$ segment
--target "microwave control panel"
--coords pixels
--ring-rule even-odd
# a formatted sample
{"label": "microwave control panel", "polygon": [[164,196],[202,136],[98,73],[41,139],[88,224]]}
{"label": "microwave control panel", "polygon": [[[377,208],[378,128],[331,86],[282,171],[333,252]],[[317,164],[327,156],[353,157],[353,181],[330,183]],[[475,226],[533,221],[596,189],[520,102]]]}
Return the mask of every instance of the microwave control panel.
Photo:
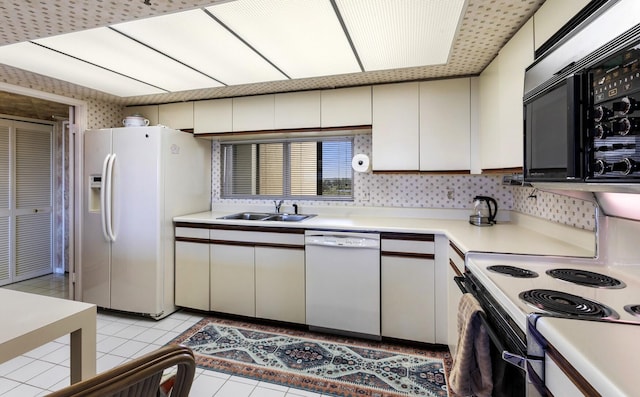
{"label": "microwave control panel", "polygon": [[588,179],[597,180],[620,180],[640,178],[640,43],[611,57],[589,70],[590,91],[588,153]]}

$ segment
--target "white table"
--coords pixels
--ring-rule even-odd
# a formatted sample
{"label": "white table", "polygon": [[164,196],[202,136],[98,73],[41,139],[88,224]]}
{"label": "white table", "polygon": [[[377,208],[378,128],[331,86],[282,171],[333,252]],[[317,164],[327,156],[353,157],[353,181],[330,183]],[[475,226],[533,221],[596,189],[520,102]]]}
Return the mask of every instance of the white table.
{"label": "white table", "polygon": [[97,310],[95,305],[86,303],[9,290],[0,288],[0,317],[2,321],[0,328],[0,363],[4,362],[21,355],[33,349],[70,333],[70,373],[71,384],[90,378],[96,374],[96,320]]}

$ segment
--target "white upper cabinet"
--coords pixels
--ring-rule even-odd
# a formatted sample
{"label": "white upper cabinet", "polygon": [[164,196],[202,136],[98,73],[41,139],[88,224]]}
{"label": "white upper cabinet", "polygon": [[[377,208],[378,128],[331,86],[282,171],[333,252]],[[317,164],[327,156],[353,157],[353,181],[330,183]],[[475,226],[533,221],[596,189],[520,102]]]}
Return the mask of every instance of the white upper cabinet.
{"label": "white upper cabinet", "polygon": [[408,83],[379,85],[373,87],[372,144],[372,169],[376,171],[419,170],[419,83]]}
{"label": "white upper cabinet", "polygon": [[494,162],[499,159],[491,158],[496,156],[494,148],[494,143],[499,141],[500,137],[499,100],[497,94],[500,81],[499,78],[499,59],[494,59],[484,70],[479,78],[479,136],[480,168],[488,168]]}
{"label": "white upper cabinet", "polygon": [[536,50],[543,44],[574,16],[588,4],[591,0],[546,0],[542,6],[537,10],[533,17],[534,23],[534,30],[535,48]]}
{"label": "white upper cabinet", "polygon": [[275,129],[274,114],[275,94],[233,98],[233,126],[232,131],[248,131],[271,130]]}
{"label": "white upper cabinet", "polygon": [[359,87],[325,90],[321,91],[321,127],[336,127],[349,126],[372,125],[372,89],[369,85],[363,87]]}
{"label": "white upper cabinet", "polygon": [[[133,115],[138,114],[149,120],[149,125],[152,126],[159,124],[159,105],[146,105],[144,106],[136,106],[126,107],[124,110],[124,117]],[[123,127],[123,124],[120,124],[119,127]]]}
{"label": "white upper cabinet", "polygon": [[275,95],[275,129],[281,129],[308,128],[316,128],[320,126],[320,91],[307,91],[303,92],[298,92],[278,94]]}
{"label": "white upper cabinet", "polygon": [[232,122],[233,114],[232,99],[227,98],[225,99],[218,99],[202,101],[198,101],[194,103],[194,133],[220,133],[232,131]]}
{"label": "white upper cabinet", "polygon": [[533,61],[533,21],[529,20],[512,38],[502,49],[497,57],[483,72],[480,77],[480,130],[481,166],[483,170],[511,168],[518,168],[523,166],[523,110],[524,76],[525,70]]}
{"label": "white upper cabinet", "polygon": [[170,128],[179,130],[184,129],[194,129],[194,102],[181,102],[177,103],[163,104],[159,106],[159,124],[166,126]]}
{"label": "white upper cabinet", "polygon": [[470,102],[471,86],[469,78],[455,79],[420,82],[420,133],[419,137],[420,151],[420,170],[425,171],[450,170],[470,170],[470,127],[471,123]]}

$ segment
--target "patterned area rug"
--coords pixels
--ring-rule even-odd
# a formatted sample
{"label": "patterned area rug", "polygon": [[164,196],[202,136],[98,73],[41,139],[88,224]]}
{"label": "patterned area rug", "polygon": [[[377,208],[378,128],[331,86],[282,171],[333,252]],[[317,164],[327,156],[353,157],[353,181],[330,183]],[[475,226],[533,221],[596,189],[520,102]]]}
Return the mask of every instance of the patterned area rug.
{"label": "patterned area rug", "polygon": [[185,344],[193,349],[198,366],[226,373],[335,396],[384,397],[413,396],[448,397],[445,371],[450,369],[452,360],[448,351],[436,351],[379,342],[329,335],[218,318],[206,318],[170,342]]}

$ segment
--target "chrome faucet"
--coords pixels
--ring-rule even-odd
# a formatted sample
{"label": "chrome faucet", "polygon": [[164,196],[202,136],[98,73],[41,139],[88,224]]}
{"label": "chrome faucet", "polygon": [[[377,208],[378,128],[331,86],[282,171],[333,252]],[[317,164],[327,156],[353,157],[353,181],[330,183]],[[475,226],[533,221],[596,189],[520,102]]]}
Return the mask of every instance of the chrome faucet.
{"label": "chrome faucet", "polygon": [[277,201],[274,200],[273,202],[274,202],[276,213],[278,213],[279,215],[281,207],[284,202],[283,200]]}

